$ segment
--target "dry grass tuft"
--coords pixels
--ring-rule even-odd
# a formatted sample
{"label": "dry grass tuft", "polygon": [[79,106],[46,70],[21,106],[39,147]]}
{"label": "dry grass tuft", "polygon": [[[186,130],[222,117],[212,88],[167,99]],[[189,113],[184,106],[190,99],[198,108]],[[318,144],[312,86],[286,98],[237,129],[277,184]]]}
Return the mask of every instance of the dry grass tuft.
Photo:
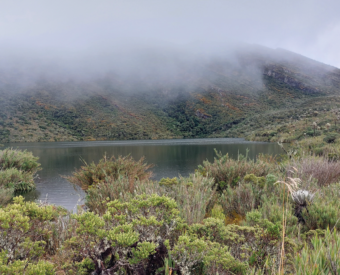
{"label": "dry grass tuft", "polygon": [[310,156],[306,156],[299,159],[292,159],[289,164],[286,168],[287,176],[291,176],[294,172],[293,171],[293,167],[296,167],[297,170],[295,175],[299,178],[306,182],[311,178],[316,180],[318,185],[321,187],[323,186],[327,186],[340,180],[340,162],[331,161],[326,158],[320,157]]}

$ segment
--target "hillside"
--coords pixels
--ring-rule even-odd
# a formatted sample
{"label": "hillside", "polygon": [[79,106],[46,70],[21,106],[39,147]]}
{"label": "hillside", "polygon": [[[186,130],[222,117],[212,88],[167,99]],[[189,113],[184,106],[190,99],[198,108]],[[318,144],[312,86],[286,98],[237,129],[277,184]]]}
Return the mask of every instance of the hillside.
{"label": "hillside", "polygon": [[170,60],[176,59],[173,54],[166,57],[164,67],[162,57],[155,55],[156,62],[151,64],[152,70],[127,76],[108,71],[95,76],[83,78],[54,76],[51,68],[42,68],[48,73],[37,73],[31,69],[10,64],[0,69],[0,142],[96,140],[188,138],[201,137],[229,137],[250,135],[254,131],[261,129],[282,113],[298,115],[299,111],[314,108],[326,109],[336,105],[340,91],[340,70],[282,49],[272,49],[254,45],[244,45],[231,53],[216,57],[191,59],[185,62],[179,60],[171,71],[166,67]]}

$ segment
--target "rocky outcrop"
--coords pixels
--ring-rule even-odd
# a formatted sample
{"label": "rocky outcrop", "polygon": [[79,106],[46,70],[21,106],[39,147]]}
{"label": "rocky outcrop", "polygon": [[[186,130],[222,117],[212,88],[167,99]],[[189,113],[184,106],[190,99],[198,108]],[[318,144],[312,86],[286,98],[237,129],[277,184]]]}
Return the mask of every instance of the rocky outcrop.
{"label": "rocky outcrop", "polygon": [[323,91],[318,90],[317,88],[311,87],[304,83],[289,75],[289,71],[281,68],[279,69],[274,66],[269,66],[264,68],[263,76],[264,75],[271,78],[272,78],[289,86],[295,89],[297,89],[307,94],[318,94],[322,92]]}
{"label": "rocky outcrop", "polygon": [[210,118],[212,116],[208,114],[207,114],[201,109],[197,109],[195,114],[196,114],[197,117],[204,119]]}

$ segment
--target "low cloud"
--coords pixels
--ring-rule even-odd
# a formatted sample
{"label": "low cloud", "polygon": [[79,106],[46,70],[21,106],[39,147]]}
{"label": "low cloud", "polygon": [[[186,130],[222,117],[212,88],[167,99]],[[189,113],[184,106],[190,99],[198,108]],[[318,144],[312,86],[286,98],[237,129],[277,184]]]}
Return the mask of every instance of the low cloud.
{"label": "low cloud", "polygon": [[98,51],[104,47],[113,48],[121,41],[128,41],[142,43],[151,46],[158,43],[172,44],[178,46],[185,46],[202,43],[212,50],[218,45],[223,45],[230,40],[240,41],[259,44],[274,48],[281,47],[334,66],[340,67],[340,59],[338,52],[340,45],[339,31],[340,25],[340,18],[338,14],[340,7],[340,2],[336,0],[307,0],[295,1],[291,0],[283,1],[261,0],[251,1],[247,0],[229,1],[218,0],[158,1],[154,0],[136,1],[116,1],[104,0],[98,1],[64,0],[49,2],[42,0],[30,0],[20,2],[2,1],[0,12],[0,39],[1,45],[26,49],[30,48],[41,52],[57,53],[67,51],[72,54],[76,54],[80,52]]}

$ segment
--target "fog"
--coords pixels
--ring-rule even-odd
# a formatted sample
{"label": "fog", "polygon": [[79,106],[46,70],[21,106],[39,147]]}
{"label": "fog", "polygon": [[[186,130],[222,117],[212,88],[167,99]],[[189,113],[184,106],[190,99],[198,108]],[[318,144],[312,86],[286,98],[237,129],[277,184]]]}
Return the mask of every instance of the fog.
{"label": "fog", "polygon": [[19,48],[5,48],[0,55],[0,74],[10,82],[14,82],[22,88],[35,84],[38,80],[45,79],[49,81],[61,81],[92,82],[104,78],[108,78],[122,82],[125,86],[132,83],[143,83],[155,88],[161,86],[168,87],[190,85],[193,90],[193,83],[209,71],[210,64],[221,63],[229,69],[243,68],[248,73],[253,74],[260,80],[263,73],[255,66],[241,66],[236,53],[253,46],[243,43],[229,42],[214,46],[198,43],[188,46],[159,43],[147,44],[136,41],[125,41],[117,43],[113,46],[99,46],[77,52],[67,49],[52,51],[39,51],[30,47],[23,50]]}
{"label": "fog", "polygon": [[154,0],[134,1],[112,1],[108,0],[90,1],[75,0],[71,1],[62,0],[56,1],[32,0],[18,1],[2,0],[0,6],[0,43],[11,47],[32,48],[41,51],[58,51],[67,50],[76,53],[102,47],[104,45],[113,46],[119,41],[128,40],[151,45],[158,41],[164,43],[180,45],[187,45],[203,42],[212,45],[219,44],[231,39],[264,45],[272,48],[281,47],[331,65],[340,67],[340,57],[337,52],[340,47],[340,18],[338,14],[340,7],[340,2],[336,0],[305,0],[295,1],[291,0],[283,1],[257,0],[253,1],[245,0],[232,0],[228,1],[218,0],[205,1],[201,0],[174,1],[158,1]]}
{"label": "fog", "polygon": [[[93,1],[45,1],[41,0],[5,1],[0,3],[0,65],[1,79],[15,81],[22,86],[33,85],[38,79],[45,78],[63,81],[72,79],[78,81],[88,81],[108,76],[127,82],[142,81],[155,85],[178,85],[197,82],[197,76],[206,72],[206,68],[213,61],[224,61],[224,64],[237,68],[240,64],[235,52],[244,51],[251,45],[252,51],[256,44],[269,47],[267,54],[269,58],[275,48],[283,48],[336,67],[340,67],[340,56],[338,52],[340,45],[340,18],[338,14],[340,7],[340,1],[327,1],[305,0],[298,1],[240,0],[227,1],[217,0],[158,1],[154,0],[136,1],[111,1],[107,0]],[[262,71],[256,65],[248,65],[245,69],[261,87]],[[274,53],[277,59],[279,50]],[[261,52],[267,49],[259,47]]]}

